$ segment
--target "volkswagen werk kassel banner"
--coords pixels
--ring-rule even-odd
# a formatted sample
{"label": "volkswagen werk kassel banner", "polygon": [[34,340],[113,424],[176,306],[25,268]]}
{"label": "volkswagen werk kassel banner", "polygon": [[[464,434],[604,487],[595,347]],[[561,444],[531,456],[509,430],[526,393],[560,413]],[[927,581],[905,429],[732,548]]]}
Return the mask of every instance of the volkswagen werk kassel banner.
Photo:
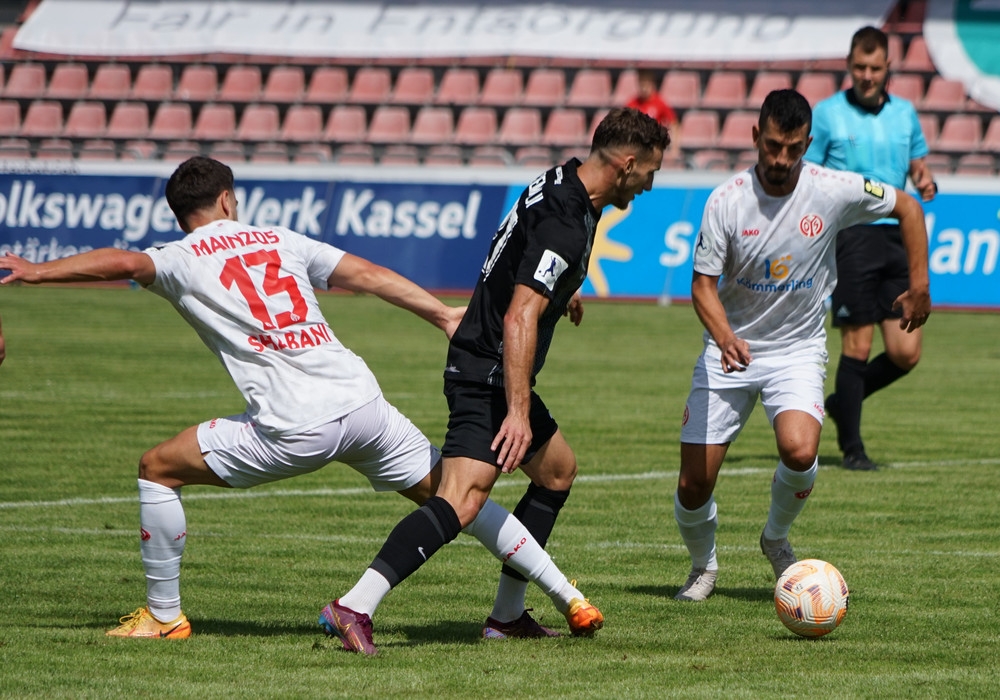
{"label": "volkswagen werk kassel banner", "polygon": [[[259,226],[285,226],[385,265],[434,290],[472,291],[496,227],[536,172],[522,169],[429,171],[416,169],[285,167],[243,165],[236,168],[240,220]],[[139,250],[182,236],[163,196],[168,165],[70,164],[68,171],[52,171],[46,162],[26,163],[22,169],[8,161],[0,175],[0,254],[11,252],[35,261],[54,259],[105,245]],[[689,299],[693,249],[704,205],[712,188],[724,178],[717,173],[661,173],[653,190],[638,197],[626,212],[607,208],[598,227],[585,294],[610,298]],[[998,230],[1000,182],[942,176],[939,196],[925,207],[929,238],[932,296],[939,307],[1000,308],[1000,234]]]}

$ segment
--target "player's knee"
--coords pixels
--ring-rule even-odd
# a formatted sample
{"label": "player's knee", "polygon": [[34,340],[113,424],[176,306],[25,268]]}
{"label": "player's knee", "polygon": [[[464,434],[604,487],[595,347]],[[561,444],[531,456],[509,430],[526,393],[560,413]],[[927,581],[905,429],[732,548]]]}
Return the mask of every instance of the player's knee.
{"label": "player's knee", "polygon": [[694,509],[706,503],[714,490],[714,483],[703,475],[689,475],[681,474],[678,483],[678,497],[684,507],[690,509]]}
{"label": "player's knee", "polygon": [[159,482],[169,475],[170,465],[162,453],[162,446],[158,445],[145,452],[139,460],[138,477],[148,481]]}
{"label": "player's knee", "polygon": [[449,500],[450,505],[453,507],[460,522],[462,528],[464,528],[474,521],[488,498],[488,494],[482,494],[477,492],[469,494],[458,503],[453,502]]}
{"label": "player's knee", "polygon": [[781,451],[780,454],[782,463],[790,469],[797,471],[805,471],[812,467],[816,460],[817,456],[816,450],[810,446],[800,446]]}

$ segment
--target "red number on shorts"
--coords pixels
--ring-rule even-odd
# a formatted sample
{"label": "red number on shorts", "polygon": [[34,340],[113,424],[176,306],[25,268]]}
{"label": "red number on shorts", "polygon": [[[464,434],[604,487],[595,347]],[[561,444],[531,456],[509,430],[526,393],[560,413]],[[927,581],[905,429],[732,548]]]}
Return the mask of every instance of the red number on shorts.
{"label": "red number on shorts", "polygon": [[[281,260],[279,252],[275,250],[262,250],[227,259],[219,278],[227,289],[232,289],[234,284],[247,302],[252,315],[262,324],[264,330],[273,330],[305,321],[308,309],[307,304],[298,287],[296,280],[290,276],[279,276],[281,268]],[[278,313],[276,317],[272,318],[251,277],[247,268],[264,265],[265,269],[262,290],[265,295],[270,297],[285,292],[292,302],[292,310]]]}

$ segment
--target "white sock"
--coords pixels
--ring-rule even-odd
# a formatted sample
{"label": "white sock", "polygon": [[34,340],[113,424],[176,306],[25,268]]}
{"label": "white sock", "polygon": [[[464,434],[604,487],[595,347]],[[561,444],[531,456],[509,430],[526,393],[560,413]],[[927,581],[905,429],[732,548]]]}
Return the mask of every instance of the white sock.
{"label": "white sock", "polygon": [[493,609],[490,615],[493,619],[503,622],[512,622],[521,616],[526,608],[526,595],[529,582],[514,578],[501,571]]}
{"label": "white sock", "polygon": [[718,566],[716,554],[715,535],[718,522],[716,504],[712,495],[706,504],[694,510],[688,510],[682,506],[675,491],[674,506],[674,512],[681,536],[690,554],[692,562],[692,568],[703,568],[707,570],[717,570]]}
{"label": "white sock", "polygon": [[769,540],[786,538],[793,522],[803,508],[814,484],[818,469],[818,458],[808,470],[801,472],[791,470],[780,461],[774,474],[771,487],[771,500],[767,522],[764,531],[764,537]]}
{"label": "white sock", "polygon": [[171,489],[156,483],[138,478],[140,523],[141,529],[140,549],[147,583],[147,605],[153,617],[162,622],[171,622],[181,615],[179,583],[181,559],[186,541],[186,520],[180,497],[180,489]]}
{"label": "white sock", "polygon": [[[550,598],[560,612],[565,613],[572,598],[584,598],[581,592],[572,585],[522,523],[508,511],[491,500],[487,500],[477,517],[463,532],[475,537],[502,562],[507,564],[540,587]],[[519,583],[509,577],[502,576],[492,617],[504,622],[516,619],[524,612],[524,593],[510,583]]]}
{"label": "white sock", "polygon": [[352,589],[346,594],[339,598],[339,603],[354,611],[372,616],[378,606],[391,589],[390,583],[383,575],[371,568],[368,568]]}

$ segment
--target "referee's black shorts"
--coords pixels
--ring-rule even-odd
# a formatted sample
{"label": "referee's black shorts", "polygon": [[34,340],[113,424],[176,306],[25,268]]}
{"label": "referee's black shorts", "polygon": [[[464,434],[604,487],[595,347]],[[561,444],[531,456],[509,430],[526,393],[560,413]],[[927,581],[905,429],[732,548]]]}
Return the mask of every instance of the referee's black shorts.
{"label": "referee's black shorts", "polygon": [[[498,451],[489,449],[507,414],[507,402],[504,388],[491,386],[479,383],[445,380],[444,391],[449,407],[449,423],[441,454],[446,457],[466,457],[498,466],[497,459]],[[550,440],[557,430],[558,426],[539,396],[532,390],[530,400],[530,425],[532,432],[532,442],[522,461],[526,463]]]}
{"label": "referee's black shorts", "polygon": [[855,226],[839,231],[837,235],[836,252],[838,281],[832,296],[832,321],[834,326],[860,326],[876,324],[886,319],[899,318],[902,312],[891,309],[895,299],[909,288],[909,273],[906,253],[898,224],[869,224]]}

